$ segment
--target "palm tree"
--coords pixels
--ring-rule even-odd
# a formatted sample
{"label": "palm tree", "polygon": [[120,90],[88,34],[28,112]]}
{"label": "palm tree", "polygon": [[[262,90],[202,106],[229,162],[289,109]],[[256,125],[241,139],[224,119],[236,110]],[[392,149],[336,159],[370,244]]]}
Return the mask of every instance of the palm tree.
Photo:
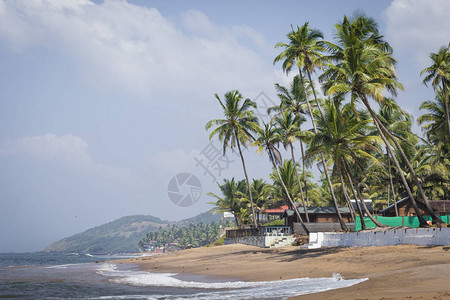
{"label": "palm tree", "polygon": [[[319,120],[317,125],[318,129],[318,133],[311,138],[310,145],[307,151],[306,158],[310,161],[320,153],[325,153],[334,162],[335,168],[335,173],[340,173],[344,170],[350,176],[349,181],[353,191],[355,190],[352,183],[356,181],[349,169],[349,160],[353,161],[355,165],[359,167],[360,172],[364,173],[364,169],[361,165],[360,160],[368,159],[376,163],[379,163],[371,153],[378,150],[379,136],[367,135],[366,132],[368,131],[370,122],[363,112],[358,112],[358,118],[350,105],[345,105],[341,108],[340,100],[336,99],[333,101],[329,99],[324,102],[324,119]],[[355,196],[356,204],[359,199],[364,210],[376,225],[383,227],[383,225],[375,220],[368,210],[359,192],[358,184],[356,188],[358,197]],[[338,202],[333,203],[338,211]],[[362,211],[358,208],[361,215],[361,220],[363,220]],[[345,189],[345,181],[342,181],[343,185],[343,189]]]}
{"label": "palm tree", "polygon": [[259,125],[252,109],[256,108],[256,103],[247,98],[244,100],[242,95],[236,90],[225,93],[225,102],[222,101],[217,94],[215,96],[223,109],[224,119],[216,119],[209,121],[206,125],[206,130],[208,130],[214,126],[217,126],[210,134],[209,138],[211,139],[217,134],[223,146],[223,156],[229,146],[232,150],[237,146],[241,160],[246,181],[248,188],[248,193],[251,205],[252,213],[255,227],[257,227],[257,223],[249,178],[247,172],[244,159],[242,152],[241,145],[245,147],[254,140],[252,134],[259,130]]}
{"label": "palm tree", "polygon": [[257,214],[258,224],[259,222],[259,215],[267,208],[271,205],[270,196],[271,196],[272,186],[264,181],[263,179],[253,179],[253,181],[251,185],[252,191],[252,199],[253,197],[255,204],[255,210],[257,210]]}
{"label": "palm tree", "polygon": [[436,145],[436,144],[440,142],[445,143],[450,140],[450,135],[446,127],[446,110],[445,99],[444,95],[442,91],[438,91],[434,101],[431,100],[423,102],[420,107],[421,110],[425,110],[428,112],[418,117],[417,122],[422,125],[422,129],[425,133],[428,141]]}
{"label": "palm tree", "polygon": [[[443,199],[447,199],[448,191],[449,189],[448,182],[450,182],[450,154],[449,156],[450,148],[450,135],[446,129],[445,112],[445,100],[442,91],[437,91],[435,101],[424,101],[420,107],[421,110],[425,110],[428,111],[417,119],[418,123],[422,125],[422,129],[426,134],[426,143],[421,150],[428,165],[432,166],[432,172],[429,172],[426,177],[426,181],[429,186],[430,192],[436,198],[439,194],[443,196]],[[431,182],[435,183],[430,186]]]}
{"label": "palm tree", "polygon": [[450,158],[448,150],[444,147],[445,143],[439,143],[435,145],[429,143],[420,145],[414,159],[418,167],[418,171],[424,183],[424,187],[432,199],[448,199],[448,191],[450,191]]}
{"label": "palm tree", "polygon": [[308,21],[300,27],[297,26],[296,32],[291,25],[292,31],[287,36],[290,41],[290,44],[283,43],[279,43],[275,46],[276,48],[281,47],[286,48],[274,59],[274,63],[283,60],[283,70],[288,74],[295,63],[298,68],[301,81],[303,86],[305,86],[303,78],[302,68],[306,71],[317,106],[322,116],[322,113],[314,87],[311,75],[315,68],[320,66],[323,62],[322,57],[322,53],[326,50],[322,32],[319,30],[310,28]]}
{"label": "palm tree", "polygon": [[[393,99],[386,98],[380,103],[380,107],[378,117],[383,124],[396,138],[400,140],[400,143],[403,149],[408,149],[413,150],[418,140],[415,134],[413,134],[411,129],[412,121],[412,116],[406,113],[397,105]],[[398,216],[398,211],[396,199],[396,195],[392,175],[391,159],[389,153],[386,149],[386,157],[389,180],[389,185],[392,193],[396,215]]]}
{"label": "palm tree", "polygon": [[221,197],[213,193],[209,192],[208,195],[215,197],[218,201],[207,203],[215,206],[211,210],[217,213],[230,212],[234,214],[236,226],[241,227],[245,222],[248,217],[247,206],[248,201],[245,196],[245,185],[246,185],[244,180],[236,182],[233,177],[231,180],[224,180],[223,184],[218,184],[219,187],[223,196]]}
{"label": "palm tree", "polygon": [[[268,109],[269,115],[271,111],[278,111],[278,113],[274,116],[278,118],[280,114],[287,111],[292,112],[299,121],[298,126],[299,133],[301,133],[301,125],[305,120],[304,116],[306,113],[304,109],[305,103],[308,100],[304,97],[309,93],[306,93],[302,90],[305,88],[300,81],[299,74],[293,77],[293,81],[289,89],[285,87],[275,83],[277,94],[281,101],[280,105],[277,107],[273,107]],[[302,138],[302,134],[295,137],[298,138],[300,147],[301,153],[303,176],[304,188],[305,186],[304,195],[305,199],[308,206],[310,205],[309,200],[307,184],[304,155],[304,150]]]}
{"label": "palm tree", "polygon": [[395,71],[395,59],[391,57],[392,52],[379,34],[376,24],[373,19],[367,17],[359,12],[351,19],[344,17],[343,21],[336,26],[337,31],[338,43],[330,47],[332,54],[328,59],[335,62],[328,64],[327,68],[320,78],[323,83],[325,94],[343,96],[350,93],[352,105],[358,98],[366,106],[383,141],[398,170],[408,195],[419,219],[422,227],[428,226],[421,215],[416,202],[405,178],[399,163],[392,151],[387,138],[391,140],[408,168],[418,189],[419,194],[433,219],[437,224],[442,224],[442,220],[436,215],[431,207],[413,168],[399,143],[392,133],[384,126],[370,105],[369,97],[380,103],[384,98],[383,92],[387,91],[395,95],[398,89],[402,88],[401,84],[397,82]]}
{"label": "palm tree", "polygon": [[[285,111],[279,116],[275,118],[275,123],[279,129],[280,139],[285,148],[285,149],[290,148],[291,156],[294,163],[296,162],[294,151],[293,143],[297,137],[301,137],[300,124],[306,120],[295,117],[290,111]],[[297,169],[295,173],[297,180],[299,189],[303,206],[305,210],[306,221],[309,223],[309,217],[307,211],[307,207],[299,174]]]}
{"label": "palm tree", "polygon": [[[306,70],[318,109],[323,119],[323,115],[313,85],[310,74],[322,61],[318,59],[322,57],[321,52],[325,51],[323,39],[323,35],[319,30],[311,29],[308,22],[301,27],[297,27],[297,31],[292,30],[287,36],[290,42],[289,44],[283,43],[279,43],[275,46],[276,48],[281,47],[285,48],[274,60],[274,64],[279,61],[283,60],[283,69],[287,75],[295,64],[299,71],[300,80],[304,89],[305,99],[307,99],[305,83],[303,78],[302,67]],[[321,161],[333,203],[337,203],[337,201],[329,175],[323,154],[320,154]],[[308,100],[306,102],[313,126],[314,133],[317,134],[316,124],[312,108]],[[342,229],[346,231],[348,230],[345,223],[341,223]],[[337,215],[340,212],[336,211]]]}
{"label": "palm tree", "polygon": [[[287,204],[289,208],[294,209],[294,208],[289,200],[288,195],[292,196],[292,200],[295,202],[298,198],[299,190],[295,174],[295,164],[293,164],[291,160],[284,160],[282,165],[278,166],[279,177],[276,170],[272,168],[272,172],[270,175],[270,179],[272,180],[273,192],[273,196],[279,203],[281,199],[282,205]],[[285,185],[288,193],[284,190],[283,183]]]}
{"label": "palm tree", "polygon": [[286,186],[279,172],[278,165],[280,165],[282,161],[281,155],[276,146],[280,141],[279,129],[274,127],[272,124],[264,124],[264,128],[259,131],[259,135],[253,144],[253,145],[258,147],[257,150],[260,154],[264,150],[266,150],[273,167],[280,181],[288,199],[293,208],[296,213],[297,217],[306,233],[309,234],[309,231],[305,225]]}
{"label": "palm tree", "polygon": [[421,75],[427,72],[427,74],[423,81],[426,86],[431,80],[433,88],[437,91],[441,89],[444,100],[444,104],[446,120],[448,132],[450,136],[450,109],[449,105],[450,101],[448,95],[448,90],[450,83],[450,49],[449,51],[450,43],[448,47],[441,47],[437,53],[430,53],[430,57],[433,63],[430,67],[428,67],[421,71]]}

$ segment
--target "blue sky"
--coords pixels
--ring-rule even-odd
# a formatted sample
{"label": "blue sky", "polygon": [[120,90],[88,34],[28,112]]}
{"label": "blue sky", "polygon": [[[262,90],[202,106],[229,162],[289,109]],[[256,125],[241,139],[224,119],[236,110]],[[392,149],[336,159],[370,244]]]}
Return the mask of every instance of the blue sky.
{"label": "blue sky", "polygon": [[[148,214],[171,220],[186,218],[209,209],[207,191],[217,191],[216,183],[195,163],[209,142],[204,126],[209,119],[220,117],[220,110],[213,96],[237,88],[246,96],[253,99],[262,92],[270,99],[275,99],[273,83],[289,84],[289,80],[272,61],[278,51],[273,45],[285,39],[291,25],[301,25],[308,20],[313,28],[321,29],[329,41],[333,39],[333,25],[345,15],[361,9],[378,21],[381,30],[393,47],[398,62],[398,75],[406,90],[398,95],[398,104],[418,117],[420,102],[432,98],[433,92],[421,83],[420,72],[428,63],[428,54],[449,42],[450,3],[444,0],[428,1],[411,0],[379,1],[259,1],[94,1],[80,0],[14,1],[0,0],[0,218],[0,252],[41,250],[51,242],[125,215]],[[167,185],[171,178],[182,171],[192,173],[200,179],[203,189],[202,197],[192,207],[182,208],[171,203],[167,195]],[[246,152],[249,176],[266,178],[270,168],[267,158],[251,149]],[[215,178],[220,181],[229,177],[243,178],[238,156],[230,153],[231,164]]]}

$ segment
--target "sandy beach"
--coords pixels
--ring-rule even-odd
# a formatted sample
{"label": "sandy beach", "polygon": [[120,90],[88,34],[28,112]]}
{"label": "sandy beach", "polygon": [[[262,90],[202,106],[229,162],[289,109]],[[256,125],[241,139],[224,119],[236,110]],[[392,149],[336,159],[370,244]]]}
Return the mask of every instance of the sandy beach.
{"label": "sandy beach", "polygon": [[120,263],[130,263],[139,264],[143,270],[154,272],[170,272],[182,274],[197,274],[250,281],[264,281],[308,277],[312,278],[325,277],[331,277],[335,273],[341,274],[344,279],[369,278],[369,280],[351,287],[328,291],[316,294],[298,296],[291,299],[450,299],[450,246],[435,246],[431,247],[406,245],[398,246],[351,248],[325,248],[313,250],[301,250],[297,247],[288,247],[276,249],[264,249],[243,245],[229,245],[214,247],[192,249],[152,256],[117,261]]}

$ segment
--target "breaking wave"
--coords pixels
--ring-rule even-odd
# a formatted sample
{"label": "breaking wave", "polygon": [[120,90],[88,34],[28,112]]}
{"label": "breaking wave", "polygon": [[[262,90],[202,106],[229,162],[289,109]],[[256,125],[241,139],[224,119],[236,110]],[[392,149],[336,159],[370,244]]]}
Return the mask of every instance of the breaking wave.
{"label": "breaking wave", "polygon": [[[186,295],[151,295],[148,299],[224,299],[285,299],[292,296],[315,293],[333,289],[348,287],[367,280],[367,278],[361,279],[343,279],[340,274],[334,274],[329,278],[301,278],[273,281],[251,282],[237,281],[209,282],[187,281],[175,278],[176,273],[153,273],[137,271],[123,271],[118,269],[116,265],[112,264],[103,264],[97,269],[97,273],[109,277],[112,282],[134,286],[146,287],[145,286],[188,289],[198,289],[197,293]],[[136,299],[142,298],[140,294]]]}

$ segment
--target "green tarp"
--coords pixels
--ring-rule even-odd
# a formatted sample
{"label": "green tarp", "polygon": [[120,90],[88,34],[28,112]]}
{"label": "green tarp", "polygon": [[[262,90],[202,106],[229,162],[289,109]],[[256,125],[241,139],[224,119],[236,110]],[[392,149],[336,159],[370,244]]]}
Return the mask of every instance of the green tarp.
{"label": "green tarp", "polygon": [[[407,217],[409,216],[401,217],[388,217],[376,216],[376,219],[381,223],[392,227],[399,226],[406,226],[414,228],[419,228],[419,222],[418,217]],[[365,224],[367,229],[374,228],[376,227],[374,223],[367,217],[364,217]],[[356,218],[356,231],[361,230],[361,223],[360,218],[358,215]],[[440,217],[444,222],[448,223],[450,216],[442,216]],[[432,220],[430,216],[424,216],[424,220],[430,221]]]}

